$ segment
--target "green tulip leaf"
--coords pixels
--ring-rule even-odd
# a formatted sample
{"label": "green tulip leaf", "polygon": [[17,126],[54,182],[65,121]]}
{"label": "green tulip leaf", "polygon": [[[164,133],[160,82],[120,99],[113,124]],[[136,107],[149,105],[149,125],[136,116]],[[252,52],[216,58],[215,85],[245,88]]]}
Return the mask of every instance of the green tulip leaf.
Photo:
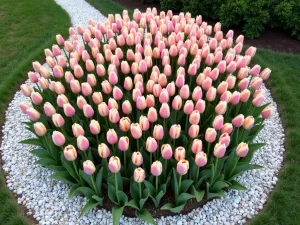
{"label": "green tulip leaf", "polygon": [[121,217],[125,206],[114,206],[112,209],[113,225],[118,225],[119,223],[119,221]]}
{"label": "green tulip leaf", "polygon": [[247,190],[247,188],[238,182],[234,180],[233,180],[229,183],[231,183],[228,188],[230,189],[241,190]]}
{"label": "green tulip leaf", "polygon": [[72,185],[71,189],[69,191],[69,197],[73,197],[79,194],[80,192],[76,190],[82,186],[79,184],[75,184],[73,185]]}
{"label": "green tulip leaf", "polygon": [[192,186],[192,193],[195,197],[198,202],[199,202],[203,199],[205,192],[203,191],[196,191],[198,190],[194,187],[196,186]]}
{"label": "green tulip leaf", "polygon": [[97,174],[96,180],[95,183],[96,187],[100,194],[101,195],[102,180],[103,178],[103,167],[102,167]]}
{"label": "green tulip leaf", "polygon": [[40,139],[38,138],[28,138],[30,139],[26,139],[19,142],[21,144],[26,144],[38,146],[43,147],[43,145]]}
{"label": "green tulip leaf", "polygon": [[194,195],[192,195],[188,193],[183,193],[179,195],[177,201],[177,205],[187,204],[185,203],[190,199],[194,198]]}
{"label": "green tulip leaf", "polygon": [[123,191],[119,190],[118,193],[119,201],[119,205],[124,206],[126,205],[128,201],[128,197],[127,196]]}
{"label": "green tulip leaf", "polygon": [[192,185],[194,181],[192,180],[186,180],[182,181],[180,188],[180,192],[178,193],[183,193],[187,192],[187,191],[191,185]]}
{"label": "green tulip leaf", "polygon": [[51,158],[51,156],[48,152],[47,150],[43,149],[33,149],[35,150],[31,150],[30,153],[36,156],[40,159],[45,158]]}
{"label": "green tulip leaf", "polygon": [[148,210],[146,209],[142,209],[144,210],[136,211],[136,216],[141,219],[149,223],[154,225],[156,224],[152,216]]}
{"label": "green tulip leaf", "polygon": [[70,174],[66,171],[59,171],[57,172],[56,172],[50,176],[50,178],[58,180],[63,181],[70,184],[75,184],[76,182],[72,176],[70,176]]}
{"label": "green tulip leaf", "polygon": [[96,206],[100,204],[100,203],[93,199],[90,199],[85,205],[81,211],[80,216],[81,217],[87,213],[87,212],[96,207]]}
{"label": "green tulip leaf", "polygon": [[111,201],[118,205],[119,204],[117,198],[116,191],[114,186],[110,184],[108,184],[108,196]]}
{"label": "green tulip leaf", "polygon": [[133,199],[129,201],[126,205],[127,206],[134,208],[137,210],[139,210],[139,207],[137,202]]}

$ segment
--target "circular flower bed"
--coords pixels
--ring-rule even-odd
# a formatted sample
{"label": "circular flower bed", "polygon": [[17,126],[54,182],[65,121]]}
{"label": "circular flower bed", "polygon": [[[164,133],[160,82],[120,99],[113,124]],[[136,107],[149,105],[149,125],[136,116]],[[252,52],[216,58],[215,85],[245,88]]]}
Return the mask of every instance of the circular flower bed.
{"label": "circular flower bed", "polygon": [[265,120],[271,116],[273,109],[264,103],[264,89],[261,89],[263,80],[268,79],[271,71],[267,68],[262,71],[259,65],[248,67],[257,49],[250,47],[242,57],[243,36],[239,36],[234,43],[232,30],[222,37],[221,24],[217,23],[213,28],[205,23],[199,15],[195,20],[189,13],[173,16],[171,10],[158,16],[155,9],[142,13],[135,9],[132,22],[125,10],[122,15],[110,15],[104,24],[97,24],[90,19],[88,29],[78,26],[77,31],[70,27],[70,40],[66,41],[57,34],[57,45],[45,50],[46,60],[50,70],[37,62],[33,63],[34,72],[28,73],[31,82],[37,84],[33,89],[25,84],[21,86],[22,93],[31,98],[32,106],[24,102],[20,104],[21,110],[29,116],[30,121],[25,123],[28,129],[38,136],[25,140],[21,143],[38,145],[38,149],[31,151],[39,158],[38,163],[55,171],[51,177],[71,184],[70,195],[83,194],[88,200],[81,214],[109,201],[115,203],[112,209],[114,225],[118,223],[125,206],[135,209],[136,216],[151,223],[155,223],[147,206],[177,213],[181,212],[188,201],[199,201],[224,196],[226,190],[232,189],[245,190],[244,186],[234,179],[245,171],[261,167],[250,163],[253,154],[264,143],[253,143],[254,139],[262,128]]}

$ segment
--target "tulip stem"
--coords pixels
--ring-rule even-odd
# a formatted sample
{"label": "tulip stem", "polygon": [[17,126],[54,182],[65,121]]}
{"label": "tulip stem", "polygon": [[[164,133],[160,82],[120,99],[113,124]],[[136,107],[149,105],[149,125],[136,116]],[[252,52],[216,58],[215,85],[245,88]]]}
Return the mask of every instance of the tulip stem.
{"label": "tulip stem", "polygon": [[210,149],[211,143],[208,143],[207,152],[207,157],[209,157]]}
{"label": "tulip stem", "polygon": [[94,181],[93,175],[90,175],[91,180],[93,188],[97,195],[98,197],[99,195]]}
{"label": "tulip stem", "polygon": [[85,158],[88,159],[88,156],[85,150],[84,152],[83,150]]}
{"label": "tulip stem", "polygon": [[135,139],[137,140],[137,150],[139,153],[139,139]]}
{"label": "tulip stem", "polygon": [[200,167],[198,166],[196,174],[196,182],[198,182],[198,178],[200,169]]}
{"label": "tulip stem", "polygon": [[164,179],[167,180],[167,168],[168,160],[165,160],[164,165]]}
{"label": "tulip stem", "polygon": [[127,171],[126,167],[127,169],[126,156],[126,151],[123,152],[124,156],[124,165],[125,173],[126,175],[126,169]]}
{"label": "tulip stem", "polygon": [[158,176],[156,176],[156,196],[158,193]]}
{"label": "tulip stem", "polygon": [[119,199],[118,190],[118,184],[117,173],[115,173],[115,187],[117,199],[118,203],[120,203]]}
{"label": "tulip stem", "polygon": [[153,154],[154,153],[150,152],[150,165],[152,165],[152,156]]}
{"label": "tulip stem", "polygon": [[181,173],[179,176],[178,185],[177,193],[175,193],[175,202],[177,206],[177,202],[180,191],[182,177]]}
{"label": "tulip stem", "polygon": [[142,195],[141,182],[138,183],[139,187],[139,193],[140,199],[142,199]]}
{"label": "tulip stem", "polygon": [[166,127],[165,129],[166,119],[164,117],[163,124],[163,129],[165,133],[165,131]]}
{"label": "tulip stem", "polygon": [[188,117],[190,116],[186,115],[185,129],[187,133],[188,131]]}
{"label": "tulip stem", "polygon": [[174,121],[175,124],[177,124],[176,118],[177,116],[177,110],[175,110]]}

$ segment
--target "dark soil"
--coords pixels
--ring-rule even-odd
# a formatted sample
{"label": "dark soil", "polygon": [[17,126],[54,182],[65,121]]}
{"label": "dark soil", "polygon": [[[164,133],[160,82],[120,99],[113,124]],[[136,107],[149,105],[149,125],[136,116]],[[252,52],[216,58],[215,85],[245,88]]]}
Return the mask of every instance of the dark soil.
{"label": "dark soil", "polygon": [[[150,197],[149,198],[146,203],[145,202],[144,208],[148,209],[151,215],[155,218],[178,215],[178,214],[172,212],[168,210],[161,210],[160,208],[165,204],[174,202],[174,192],[169,189],[161,200],[160,205],[156,208],[153,203]],[[180,213],[181,214],[187,214],[193,210],[194,209],[201,207],[209,201],[209,199],[208,201],[205,195],[202,200],[198,203],[194,198],[187,201],[187,202],[184,208]],[[106,189],[103,193],[104,198],[103,202],[103,206],[98,207],[103,208],[109,211],[111,211],[113,206],[115,206],[116,205],[112,202],[110,200],[107,196]],[[125,207],[123,212],[123,216],[124,215],[128,217],[136,217],[135,213],[135,209],[134,209],[130,207]],[[125,191],[125,192],[129,197],[131,195]]]}
{"label": "dark soil", "polygon": [[[278,52],[292,53],[296,54],[300,54],[300,41],[294,38],[287,32],[282,29],[277,28],[275,29],[268,28],[262,32],[259,38],[250,40],[246,38],[244,43],[249,46],[253,46]],[[113,0],[126,8],[133,10],[137,8],[141,11],[145,11],[149,7],[156,7],[159,12],[160,10],[160,5],[158,1],[152,0],[144,0],[145,2],[144,4],[142,0]],[[241,27],[232,27],[231,29],[235,31],[235,37],[242,33]],[[203,18],[205,22],[206,20],[209,24],[213,25],[218,21],[207,18]],[[227,32],[228,29],[223,29],[224,32]]]}

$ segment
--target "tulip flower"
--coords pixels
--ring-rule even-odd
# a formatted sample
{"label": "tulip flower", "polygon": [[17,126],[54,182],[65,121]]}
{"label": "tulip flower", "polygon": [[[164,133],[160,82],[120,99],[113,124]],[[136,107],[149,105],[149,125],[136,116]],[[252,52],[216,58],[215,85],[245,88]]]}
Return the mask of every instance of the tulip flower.
{"label": "tulip flower", "polygon": [[243,124],[243,128],[247,130],[253,129],[252,128],[253,126],[255,121],[253,116],[250,116],[246,117]]}
{"label": "tulip flower", "polygon": [[119,158],[115,156],[112,156],[109,160],[108,167],[111,172],[115,174],[119,172],[121,168],[121,163]]}
{"label": "tulip flower", "polygon": [[37,123],[34,123],[33,127],[36,134],[36,135],[40,136],[44,136],[47,132],[47,130],[44,124],[40,122],[35,122]]}
{"label": "tulip flower", "polygon": [[225,144],[226,148],[229,146],[230,142],[230,137],[228,133],[222,133],[222,134],[219,138],[219,143],[221,144]]}
{"label": "tulip flower", "polygon": [[244,121],[244,115],[240,114],[236,116],[232,121],[232,125],[235,127],[241,127],[243,125]]}
{"label": "tulip flower", "polygon": [[153,137],[157,140],[159,141],[160,139],[161,141],[164,136],[164,131],[162,126],[158,124],[159,125],[155,125],[153,131]]}
{"label": "tulip flower", "polygon": [[85,137],[81,135],[77,137],[77,146],[80,150],[85,151],[89,148],[90,145],[88,139]]}
{"label": "tulip flower", "polygon": [[105,159],[106,158],[110,155],[110,150],[106,144],[102,143],[98,146],[98,153],[100,157]]}
{"label": "tulip flower", "polygon": [[202,167],[206,165],[207,163],[207,157],[206,153],[200,151],[200,152],[197,153],[195,157],[195,162],[198,167]]}
{"label": "tulip flower", "polygon": [[220,158],[222,158],[224,155],[226,151],[226,145],[221,143],[217,143],[214,148],[214,152],[213,152],[215,157]]}
{"label": "tulip flower", "polygon": [[60,146],[64,145],[65,141],[65,137],[64,136],[61,132],[57,131],[54,131],[52,135],[52,140],[53,142],[56,146]]}
{"label": "tulip flower", "polygon": [[171,146],[168,144],[163,144],[161,147],[161,153],[162,157],[166,160],[168,160],[172,157],[173,153]]}
{"label": "tulip flower", "polygon": [[25,113],[28,111],[26,110],[30,108],[30,105],[26,102],[22,101],[24,102],[20,102],[18,105],[22,112]]}
{"label": "tulip flower", "polygon": [[162,163],[160,161],[156,161],[152,163],[151,168],[151,174],[156,177],[160,176],[162,172]]}
{"label": "tulip flower", "polygon": [[89,175],[95,174],[94,173],[96,170],[96,168],[93,162],[89,160],[87,160],[83,162],[83,169],[84,173],[88,174]]}
{"label": "tulip flower", "polygon": [[77,157],[77,152],[74,146],[73,145],[69,145],[65,147],[64,150],[64,154],[65,158],[69,161],[74,161]]}
{"label": "tulip flower", "polygon": [[271,106],[267,106],[262,112],[261,114],[264,119],[268,119],[272,116],[273,112],[273,107]]}
{"label": "tulip flower", "polygon": [[143,158],[141,153],[139,152],[133,152],[132,157],[132,163],[137,166],[140,166],[143,162]]}
{"label": "tulip flower", "polygon": [[249,148],[248,149],[248,144],[247,144],[243,142],[239,144],[236,149],[236,154],[240,157],[244,157],[248,154]]}
{"label": "tulip flower", "polygon": [[139,183],[143,182],[144,181],[146,176],[145,171],[141,168],[139,167],[135,169],[134,172],[133,176],[135,181]]}
{"label": "tulip flower", "polygon": [[187,160],[183,159],[179,161],[178,161],[177,165],[177,169],[176,169],[178,173],[178,174],[183,175],[184,175],[188,172],[189,166],[189,162]]}
{"label": "tulip flower", "polygon": [[205,135],[205,140],[210,143],[214,142],[216,138],[217,134],[216,130],[213,128],[207,128]]}
{"label": "tulip flower", "polygon": [[116,133],[114,129],[109,129],[107,132],[106,137],[109,144],[113,145],[117,143],[118,139],[117,133]]}
{"label": "tulip flower", "polygon": [[118,148],[122,151],[127,151],[129,147],[129,138],[126,136],[122,137],[120,137],[118,144]]}

